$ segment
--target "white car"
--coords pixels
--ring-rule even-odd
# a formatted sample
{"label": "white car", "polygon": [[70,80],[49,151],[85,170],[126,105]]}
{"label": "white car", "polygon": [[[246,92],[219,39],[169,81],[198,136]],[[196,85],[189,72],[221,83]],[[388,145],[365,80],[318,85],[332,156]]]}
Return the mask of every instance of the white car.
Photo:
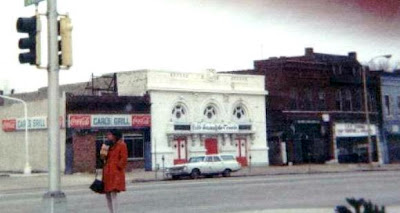
{"label": "white car", "polygon": [[233,155],[205,155],[201,156],[191,157],[188,162],[184,164],[176,165],[167,169],[166,176],[175,179],[185,176],[189,176],[193,179],[197,179],[200,176],[209,176],[222,174],[222,176],[227,177],[231,176],[231,172],[236,172],[242,168]]}

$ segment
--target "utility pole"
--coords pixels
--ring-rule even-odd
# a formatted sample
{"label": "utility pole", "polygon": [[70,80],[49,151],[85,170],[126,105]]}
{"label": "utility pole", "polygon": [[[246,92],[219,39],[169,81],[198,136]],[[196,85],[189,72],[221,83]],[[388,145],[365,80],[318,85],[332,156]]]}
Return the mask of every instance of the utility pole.
{"label": "utility pole", "polygon": [[66,212],[66,196],[61,190],[60,181],[61,183],[60,172],[61,172],[60,165],[60,136],[59,113],[59,73],[58,38],[58,25],[57,0],[47,0],[48,35],[48,120],[49,124],[48,131],[48,147],[49,187],[49,191],[44,196],[45,207],[46,212]]}
{"label": "utility pole", "polygon": [[362,66],[363,76],[363,84],[364,100],[364,104],[365,114],[367,126],[367,131],[368,153],[368,161],[371,165],[373,159],[372,156],[372,143],[371,136],[370,121],[368,105],[368,94],[367,85],[366,74],[366,70],[364,66]]}

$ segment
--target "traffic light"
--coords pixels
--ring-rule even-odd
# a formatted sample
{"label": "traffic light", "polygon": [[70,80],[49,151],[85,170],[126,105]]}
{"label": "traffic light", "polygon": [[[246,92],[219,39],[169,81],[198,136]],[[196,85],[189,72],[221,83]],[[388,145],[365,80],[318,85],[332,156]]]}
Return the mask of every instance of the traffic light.
{"label": "traffic light", "polygon": [[21,38],[18,45],[21,50],[29,49],[29,52],[24,52],[19,54],[19,61],[21,64],[28,63],[32,65],[40,65],[40,36],[41,24],[39,15],[28,18],[18,18],[17,23],[17,32],[22,33],[28,33],[28,37]]}
{"label": "traffic light", "polygon": [[71,19],[67,16],[65,17],[60,18],[58,25],[59,29],[58,32],[60,37],[59,44],[59,52],[60,50],[59,57],[59,62],[60,66],[71,67],[72,65],[72,35],[71,37],[72,32],[72,28]]}

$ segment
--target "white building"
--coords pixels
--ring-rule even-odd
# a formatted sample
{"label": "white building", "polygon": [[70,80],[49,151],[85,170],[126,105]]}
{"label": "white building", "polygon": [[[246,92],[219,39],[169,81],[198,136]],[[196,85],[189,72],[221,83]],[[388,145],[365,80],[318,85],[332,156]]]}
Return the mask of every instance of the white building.
{"label": "white building", "polygon": [[267,93],[264,86],[264,76],[225,74],[219,74],[211,70],[204,73],[185,73],[145,70],[132,72],[117,73],[118,96],[137,96],[149,94],[151,102],[151,142],[152,164],[153,168],[163,165],[162,159],[165,159],[164,165],[167,167],[179,163],[185,162],[189,157],[204,154],[220,153],[233,154],[244,165],[268,165],[268,152],[266,132],[266,114],[265,97]]}

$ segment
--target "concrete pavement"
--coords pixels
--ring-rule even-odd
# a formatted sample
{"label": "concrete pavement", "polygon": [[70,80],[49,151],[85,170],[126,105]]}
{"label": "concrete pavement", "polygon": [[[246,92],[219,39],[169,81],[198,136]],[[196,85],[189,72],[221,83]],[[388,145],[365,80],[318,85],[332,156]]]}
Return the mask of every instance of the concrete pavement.
{"label": "concrete pavement", "polygon": [[[237,172],[232,174],[233,177],[253,176],[271,175],[309,174],[324,173],[341,173],[366,171],[400,171],[400,164],[393,164],[378,166],[380,165],[356,164],[315,164],[311,165],[278,166],[252,167],[243,168]],[[16,191],[46,190],[47,186],[48,177],[46,173],[33,174],[28,176],[21,174],[12,174],[0,173],[0,193],[12,193]],[[94,181],[94,174],[84,173],[76,173],[72,175],[62,175],[62,188],[79,187],[87,187]],[[153,172],[147,172],[142,169],[137,169],[126,174],[127,185],[139,182],[160,181],[164,179],[162,170],[157,173]]]}
{"label": "concrete pavement", "polygon": [[[308,174],[259,176],[228,178],[206,178],[197,180],[181,181],[163,181],[131,184],[127,187],[127,191],[118,196],[120,207],[119,212],[170,213],[192,212],[197,213],[276,213],[318,213],[333,212],[336,205],[346,205],[345,197],[351,197],[369,199],[374,203],[387,206],[388,213],[398,213],[400,202],[400,191],[399,187],[400,181],[400,171],[384,171],[380,172],[359,172]],[[94,193],[85,187],[78,187],[65,189],[68,202],[68,213],[107,213],[104,197]],[[37,191],[36,196],[26,197],[15,197],[11,199],[0,199],[0,208],[8,213],[33,212],[41,207],[41,193]],[[20,192],[22,196],[26,193]]]}

